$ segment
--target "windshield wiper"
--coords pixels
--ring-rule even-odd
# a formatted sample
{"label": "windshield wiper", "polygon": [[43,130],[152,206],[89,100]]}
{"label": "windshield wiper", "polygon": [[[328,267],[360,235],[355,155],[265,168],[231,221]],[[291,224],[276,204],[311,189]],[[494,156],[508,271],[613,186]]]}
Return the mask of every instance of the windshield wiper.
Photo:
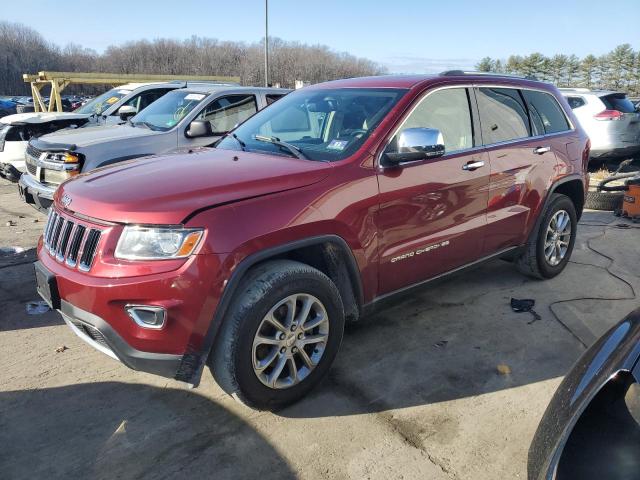
{"label": "windshield wiper", "polygon": [[255,135],[254,138],[255,140],[263,142],[270,143],[290,152],[294,157],[301,159],[308,159],[308,157],[304,154],[300,148],[296,146],[283,141],[276,137],[271,137],[259,135]]}

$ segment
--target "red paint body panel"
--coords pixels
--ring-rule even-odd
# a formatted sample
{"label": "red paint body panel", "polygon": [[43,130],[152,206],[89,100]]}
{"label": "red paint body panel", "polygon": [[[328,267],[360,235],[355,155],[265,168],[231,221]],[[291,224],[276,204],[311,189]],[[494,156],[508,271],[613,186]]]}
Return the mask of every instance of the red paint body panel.
{"label": "red paint body panel", "polygon": [[[508,247],[522,245],[534,226],[552,183],[575,173],[587,180],[583,155],[587,139],[564,100],[553,87],[536,82],[468,75],[461,77],[390,76],[336,81],[308,88],[388,87],[409,89],[357,152],[343,161],[328,163],[252,153],[217,150],[145,159],[95,171],[63,184],[55,196],[55,209],[65,211],[60,201],[65,194],[73,200],[66,215],[88,217],[106,222],[93,268],[85,274],[54,260],[45,249],[39,248],[39,259],[57,278],[62,299],[103,318],[133,347],[142,351],[180,354],[201,347],[229,277],[243,260],[254,253],[298,240],[323,235],[337,235],[346,241],[357,264],[365,304],[377,297],[447,271]],[[439,85],[477,85],[495,84],[546,89],[560,101],[576,129],[562,134],[489,147],[419,162],[403,168],[379,169],[376,160],[400,121],[425,92]],[[207,231],[196,254],[185,260],[157,261],[122,261],[113,257],[123,223],[180,224],[186,220],[186,227],[203,227]],[[125,303],[158,304],[166,306],[170,315],[166,327],[158,331],[139,328],[123,310]],[[483,160],[487,166],[472,172],[462,170],[462,165],[472,160]],[[553,147],[544,156],[531,153],[542,142]],[[391,260],[408,252],[415,252],[412,263]],[[424,249],[448,241],[446,246]]]}

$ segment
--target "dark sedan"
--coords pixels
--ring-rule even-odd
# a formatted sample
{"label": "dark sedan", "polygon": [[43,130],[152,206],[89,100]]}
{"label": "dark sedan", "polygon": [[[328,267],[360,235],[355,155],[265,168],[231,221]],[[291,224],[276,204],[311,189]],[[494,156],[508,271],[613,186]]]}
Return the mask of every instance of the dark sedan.
{"label": "dark sedan", "polygon": [[580,358],[558,388],[541,421],[529,451],[528,470],[530,480],[565,480],[572,479],[589,480],[593,479],[622,480],[640,479],[640,308],[632,313],[605,334]]}

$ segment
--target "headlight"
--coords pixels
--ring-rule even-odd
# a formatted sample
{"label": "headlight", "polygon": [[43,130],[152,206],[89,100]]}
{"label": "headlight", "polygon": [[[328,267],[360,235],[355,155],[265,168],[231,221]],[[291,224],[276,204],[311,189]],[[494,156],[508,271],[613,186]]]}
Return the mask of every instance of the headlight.
{"label": "headlight", "polygon": [[203,234],[203,229],[194,229],[163,227],[126,226],[119,239],[115,252],[115,257],[122,259],[137,260],[156,260],[182,258],[189,256],[194,252]]}
{"label": "headlight", "polygon": [[67,152],[62,153],[53,153],[48,155],[48,159],[51,160],[64,163],[79,163],[79,156],[75,154]]}

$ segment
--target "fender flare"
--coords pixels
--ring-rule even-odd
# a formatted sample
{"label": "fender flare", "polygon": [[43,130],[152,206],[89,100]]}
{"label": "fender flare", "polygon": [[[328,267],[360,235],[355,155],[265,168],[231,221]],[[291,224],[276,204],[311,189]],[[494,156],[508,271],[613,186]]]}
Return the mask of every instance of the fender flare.
{"label": "fender flare", "polygon": [[553,194],[557,189],[560,186],[569,182],[578,180],[583,186],[583,192],[586,196],[586,191],[584,188],[583,178],[578,174],[571,174],[557,180],[550,186],[539,214],[538,215],[535,223],[533,229],[529,233],[528,239],[530,239],[532,235],[536,235],[539,229],[543,217],[542,212],[544,212],[548,206],[551,200]]}
{"label": "fender flare", "polygon": [[337,247],[342,254],[351,283],[358,307],[362,309],[363,301],[363,293],[362,282],[359,269],[352,251],[345,240],[340,236],[331,234],[310,237],[269,248],[259,251],[244,258],[233,271],[229,279],[216,308],[213,318],[209,326],[201,348],[196,352],[187,352],[183,357],[182,362],[175,375],[175,379],[189,383],[195,387],[199,384],[203,369],[216,340],[221,327],[232,300],[245,275],[249,269],[259,263],[282,254],[298,249],[315,245],[329,243]]}

